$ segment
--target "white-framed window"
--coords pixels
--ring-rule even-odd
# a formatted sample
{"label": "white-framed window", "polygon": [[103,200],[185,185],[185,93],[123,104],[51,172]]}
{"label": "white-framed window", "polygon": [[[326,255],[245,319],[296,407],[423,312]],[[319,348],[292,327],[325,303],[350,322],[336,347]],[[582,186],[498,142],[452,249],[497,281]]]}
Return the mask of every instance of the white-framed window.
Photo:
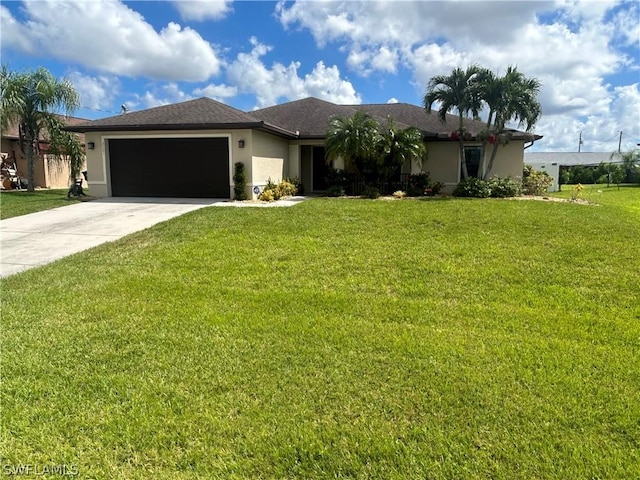
{"label": "white-framed window", "polygon": [[[483,156],[483,149],[481,145],[477,145],[473,146],[466,146],[464,147],[467,171],[469,178],[477,178],[481,161]],[[464,180],[463,179],[462,168],[460,168],[460,181]]]}

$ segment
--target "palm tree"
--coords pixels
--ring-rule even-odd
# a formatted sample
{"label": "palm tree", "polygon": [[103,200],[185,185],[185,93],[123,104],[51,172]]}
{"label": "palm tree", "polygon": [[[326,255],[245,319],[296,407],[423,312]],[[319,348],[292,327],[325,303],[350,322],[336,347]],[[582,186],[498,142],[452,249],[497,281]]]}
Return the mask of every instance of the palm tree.
{"label": "palm tree", "polygon": [[457,134],[460,150],[460,157],[463,179],[467,179],[468,175],[464,147],[464,130],[463,119],[470,114],[477,120],[482,104],[477,76],[483,71],[478,65],[471,65],[465,70],[456,67],[449,75],[438,75],[431,78],[427,86],[427,92],[424,98],[424,106],[430,114],[435,101],[439,103],[438,115],[443,123],[446,122],[446,114],[452,111],[457,111],[459,120]]}
{"label": "palm tree", "polygon": [[426,148],[423,139],[424,135],[419,129],[412,127],[404,129],[398,129],[390,117],[387,126],[381,133],[381,137],[379,145],[379,163],[386,178],[390,177],[396,172],[408,161],[416,160],[421,163],[426,153]]}
{"label": "palm tree", "polygon": [[368,182],[372,182],[376,179],[371,167],[376,161],[380,139],[379,125],[371,116],[362,111],[357,111],[353,116],[348,118],[334,117],[330,119],[326,135],[325,149],[327,161],[342,158],[347,168],[351,167]]}
{"label": "palm tree", "polygon": [[[637,149],[619,154],[622,162],[622,166],[624,173],[624,181],[631,183],[637,182],[640,183],[640,150]],[[616,154],[612,153],[610,158],[612,161]]]}
{"label": "palm tree", "polygon": [[523,125],[528,133],[532,130],[541,114],[541,107],[537,97],[540,90],[540,82],[535,78],[527,78],[513,66],[509,66],[503,77],[498,77],[491,72],[485,69],[478,76],[482,99],[489,108],[489,114],[487,122],[487,130],[484,143],[485,147],[488,140],[493,146],[488,164],[485,169],[486,157],[479,171],[479,177],[486,178],[490,176],[500,142],[507,144],[509,136],[505,131],[506,124],[511,121],[517,122],[520,129]]}
{"label": "palm tree", "polygon": [[64,110],[67,114],[79,107],[79,96],[71,82],[67,80],[58,80],[46,69],[41,67],[34,71],[19,73],[10,71],[4,65],[0,72],[0,123],[3,128],[7,128],[10,123],[18,123],[20,147],[27,157],[28,167],[28,191],[33,192],[34,188],[34,164],[35,156],[39,154],[39,140],[46,135],[55,149],[73,139],[61,128],[60,121],[55,117],[56,110]]}

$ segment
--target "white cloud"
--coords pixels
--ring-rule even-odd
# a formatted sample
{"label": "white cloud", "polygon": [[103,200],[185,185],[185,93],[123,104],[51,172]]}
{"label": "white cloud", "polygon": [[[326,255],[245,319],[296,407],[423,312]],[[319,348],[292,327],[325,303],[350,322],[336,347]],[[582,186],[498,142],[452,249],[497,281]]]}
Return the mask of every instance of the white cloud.
{"label": "white cloud", "polygon": [[0,5],[0,25],[2,33],[2,40],[3,48],[11,48],[27,54],[33,54],[35,50],[35,47],[26,33],[24,26],[17,21],[6,7]]}
{"label": "white cloud", "polygon": [[24,2],[24,9],[28,22],[21,24],[3,7],[2,15],[3,43],[24,53],[36,52],[72,63],[76,63],[102,72],[133,77],[140,76],[160,80],[203,81],[218,73],[221,63],[214,48],[194,30],[171,23],[158,32],[139,14],[117,0],[104,0],[100,2],[48,0],[35,2]]}
{"label": "white cloud", "polygon": [[234,86],[229,86],[222,84],[219,85],[211,84],[207,86],[202,88],[198,88],[193,91],[194,94],[198,96],[203,96],[211,98],[220,101],[236,96],[238,93],[238,88]]}
{"label": "white cloud", "polygon": [[298,70],[302,65],[298,62],[292,62],[287,66],[275,61],[270,69],[264,64],[261,58],[270,51],[271,47],[261,44],[253,36],[251,43],[253,47],[251,52],[238,54],[236,60],[230,63],[227,68],[227,74],[231,82],[237,86],[239,91],[256,95],[258,109],[276,104],[282,100],[293,100],[311,96],[337,103],[352,104],[361,104],[361,99],[350,82],[341,78],[338,66],[326,67],[322,61],[317,63],[312,71],[301,78],[298,74]]}
{"label": "white cloud", "polygon": [[393,97],[386,101],[388,102],[385,103],[390,104],[394,104],[399,103],[398,99],[394,97]]}
{"label": "white cloud", "polygon": [[581,129],[599,139],[593,142],[594,148],[604,148],[617,130],[634,130],[633,123],[638,124],[638,114],[618,107],[623,100],[635,106],[637,86],[612,89],[606,77],[638,68],[637,60],[624,47],[638,48],[640,33],[638,18],[640,10],[637,2],[560,0],[553,1],[453,1],[425,2],[362,1],[336,2],[325,1],[277,3],[276,15],[285,28],[307,29],[320,47],[334,42],[342,52],[348,52],[347,65],[360,76],[385,75],[407,69],[418,92],[421,96],[429,79],[436,74],[446,74],[456,67],[477,63],[500,72],[513,63],[527,75],[539,78],[543,84],[541,95],[543,117],[536,130],[546,138],[540,144],[570,151]]}
{"label": "white cloud", "polygon": [[95,77],[82,74],[76,71],[70,74],[69,77],[80,96],[81,105],[87,108],[99,110],[110,106],[113,99],[119,93],[120,87],[120,83],[117,78],[109,76],[99,76]]}
{"label": "white cloud", "polygon": [[174,0],[173,3],[184,20],[203,21],[208,19],[217,20],[224,18],[231,10],[231,6],[232,0],[197,0],[193,1],[189,0]]}
{"label": "white cloud", "polygon": [[165,105],[182,102],[193,99],[194,96],[184,92],[176,83],[172,82],[158,86],[153,86],[142,95],[135,94],[134,99],[125,103],[130,110],[136,110],[155,107]]}

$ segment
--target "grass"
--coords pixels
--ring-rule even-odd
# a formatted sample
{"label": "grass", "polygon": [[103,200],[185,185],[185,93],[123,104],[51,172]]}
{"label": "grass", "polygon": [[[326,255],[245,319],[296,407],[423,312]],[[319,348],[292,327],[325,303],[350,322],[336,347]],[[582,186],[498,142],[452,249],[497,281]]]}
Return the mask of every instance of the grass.
{"label": "grass", "polygon": [[[629,210],[631,213],[640,214],[640,185],[622,185],[619,187],[614,185],[608,186],[606,185],[596,184],[594,185],[584,185],[577,198],[583,199],[596,204],[604,203],[610,206],[615,206]],[[563,185],[561,192],[554,193],[554,195],[563,198],[570,199],[578,193],[575,189],[576,185]]]}
{"label": "grass", "polygon": [[384,201],[315,199],[287,209],[206,208],[39,269],[2,280],[2,454],[4,465],[73,465],[81,478],[366,478],[493,479],[638,478],[640,474],[640,385],[639,214],[626,206],[639,200],[640,189],[629,189],[624,202],[612,192],[602,195],[602,207],[550,202],[461,199]]}
{"label": "grass", "polygon": [[46,190],[37,190],[31,193],[26,191],[3,191],[0,195],[0,219],[4,219],[59,207],[78,202],[78,199],[67,199],[67,189],[48,189]]}

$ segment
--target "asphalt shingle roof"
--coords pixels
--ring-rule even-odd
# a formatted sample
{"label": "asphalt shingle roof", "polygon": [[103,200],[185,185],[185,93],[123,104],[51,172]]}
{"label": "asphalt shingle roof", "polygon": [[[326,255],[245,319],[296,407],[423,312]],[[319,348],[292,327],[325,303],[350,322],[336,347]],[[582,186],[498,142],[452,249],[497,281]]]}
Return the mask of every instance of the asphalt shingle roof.
{"label": "asphalt shingle roof", "polygon": [[[55,115],[66,127],[70,127],[86,123],[90,121],[88,119],[56,114]],[[14,139],[19,139],[19,130],[18,123],[15,122],[8,125],[7,129],[3,129],[1,134],[3,138]],[[40,140],[46,140],[45,136],[41,136]]]}
{"label": "asphalt shingle roof", "polygon": [[[151,130],[170,130],[216,128],[263,128],[278,131],[283,130],[275,126],[271,126],[259,119],[247,113],[211,99],[203,98],[122,114],[71,127],[71,130],[80,131]],[[292,132],[280,132],[288,135]]]}
{"label": "asphalt shingle roof", "polygon": [[[159,130],[174,130],[228,128],[256,128],[290,138],[324,138],[330,117],[337,116],[345,118],[351,116],[359,110],[365,111],[382,124],[390,116],[398,128],[415,127],[423,131],[426,137],[445,139],[458,126],[458,117],[448,114],[446,123],[442,123],[435,112],[429,113],[422,107],[405,103],[385,104],[341,105],[310,97],[250,112],[245,112],[208,98],[202,98],[109,117],[69,128],[74,131]],[[484,122],[464,118],[465,128],[474,135],[480,132],[484,127]],[[523,138],[530,139],[532,135],[516,132]]]}

